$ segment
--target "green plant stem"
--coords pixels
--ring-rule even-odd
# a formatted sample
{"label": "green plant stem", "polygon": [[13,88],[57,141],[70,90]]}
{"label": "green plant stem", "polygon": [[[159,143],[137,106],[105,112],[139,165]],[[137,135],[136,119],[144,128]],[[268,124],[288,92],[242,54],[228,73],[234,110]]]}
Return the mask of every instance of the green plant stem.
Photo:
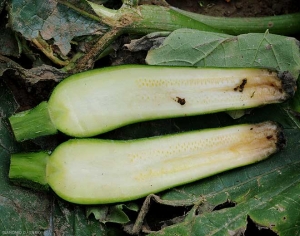
{"label": "green plant stem", "polygon": [[35,45],[38,48],[54,63],[61,66],[64,66],[68,64],[68,61],[65,61],[60,59],[54,55],[52,50],[48,43],[44,41],[41,37],[36,37],[38,38],[32,39],[32,41]]}
{"label": "green plant stem", "polygon": [[288,35],[295,34],[300,32],[299,21],[300,23],[300,13],[289,14],[276,16],[254,17],[232,17],[234,18],[226,17],[217,17],[188,12],[174,7],[166,7],[151,5],[142,5],[134,8],[123,6],[115,16],[119,19],[119,23],[118,27],[124,27],[125,32],[134,33],[145,33],[161,31],[172,31],[181,28],[188,28],[206,31],[230,34],[235,35],[252,32],[260,33],[269,30],[269,32],[276,34]]}
{"label": "green plant stem", "polygon": [[292,35],[300,32],[300,13],[287,14],[283,15],[274,16],[254,17],[220,17],[210,16],[189,12],[172,7],[171,8],[172,10],[197,21],[198,22],[212,27],[220,30],[228,34],[235,35],[247,33],[264,33],[268,29],[270,33],[276,34],[287,35]]}
{"label": "green plant stem", "polygon": [[76,11],[82,15],[91,19],[96,20],[94,21],[99,21],[99,17],[95,15],[91,14],[86,11],[82,10],[69,2],[64,0],[58,0],[59,3],[64,5]]}
{"label": "green plant stem", "polygon": [[48,190],[49,188],[46,177],[46,167],[49,156],[48,153],[43,151],[44,152],[30,153],[20,153],[11,155],[9,175],[10,180],[16,184],[34,189],[41,190]]}
{"label": "green plant stem", "polygon": [[30,110],[18,113],[10,117],[9,120],[17,141],[21,141],[25,139],[32,139],[41,136],[45,135],[49,135],[57,133],[57,129],[53,124],[50,118],[48,110],[48,106],[47,102],[42,102],[36,107]]}
{"label": "green plant stem", "polygon": [[77,73],[83,71],[84,71],[93,67],[94,63],[99,57],[101,54],[105,52],[107,48],[111,45],[112,42],[116,40],[119,36],[123,34],[123,29],[121,28],[117,28],[109,31],[103,35],[97,43],[93,46],[91,50],[82,57],[78,59],[78,61],[73,65],[77,65],[75,67],[71,68],[70,69],[71,73]]}
{"label": "green plant stem", "polygon": [[125,7],[120,10],[121,14],[119,16],[119,23],[118,27],[123,27],[125,33],[143,34],[152,33],[150,32],[168,31],[170,32],[182,28],[188,28],[195,29],[203,31],[208,31],[212,32],[225,33],[224,31],[217,28],[218,27],[208,25],[193,19],[179,12],[173,10],[172,8],[152,5],[142,5],[136,8],[131,8]]}

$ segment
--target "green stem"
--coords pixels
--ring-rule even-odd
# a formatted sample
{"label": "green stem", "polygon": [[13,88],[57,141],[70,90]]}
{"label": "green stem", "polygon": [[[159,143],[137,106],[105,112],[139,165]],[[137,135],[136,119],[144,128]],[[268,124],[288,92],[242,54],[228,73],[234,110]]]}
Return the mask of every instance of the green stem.
{"label": "green stem", "polygon": [[68,1],[62,0],[58,0],[59,3],[64,5],[76,11],[82,15],[88,18],[92,19],[96,21],[99,21],[100,20],[99,17],[89,13],[86,11],[82,10],[74,5],[74,4],[69,3]]}
{"label": "green stem", "polygon": [[115,27],[123,27],[126,33],[139,33],[143,34],[151,32],[164,31],[172,31],[181,28],[189,28],[204,31],[223,33],[234,35],[242,34],[251,32],[262,33],[269,29],[270,33],[285,35],[292,35],[300,32],[299,21],[300,23],[300,13],[273,16],[257,17],[217,17],[204,15],[181,10],[174,7],[166,7],[151,5],[143,5],[136,7],[132,7],[124,6],[118,10],[115,16],[117,18]]}
{"label": "green stem", "polygon": [[96,14],[102,18],[114,18],[116,14],[119,11],[112,9],[110,9],[102,5],[99,5],[92,2],[89,2],[90,5],[93,9]]}
{"label": "green stem", "polygon": [[[123,10],[122,17],[118,18],[123,20],[121,21],[127,23],[122,25],[126,33],[145,34],[153,32],[166,31],[170,32],[182,28],[188,28],[212,32],[225,33],[224,31],[219,29],[216,27],[208,25],[193,19],[179,12],[173,10],[172,8],[152,5],[142,5],[136,8],[125,8],[119,10]],[[124,21],[124,16],[127,18]],[[132,12],[126,15],[130,11]]]}
{"label": "green stem", "polygon": [[42,102],[36,107],[30,110],[18,113],[10,117],[9,120],[17,141],[21,141],[27,139],[32,139],[40,136],[49,135],[57,133],[57,129],[53,124],[50,118],[48,110],[48,106],[47,102]]}
{"label": "green stem", "polygon": [[11,155],[9,175],[10,180],[14,183],[18,185],[35,189],[40,190],[48,190],[49,188],[46,177],[46,167],[49,156],[47,152],[38,152],[36,153],[20,153]]}
{"label": "green stem", "polygon": [[228,34],[235,35],[253,32],[258,33],[263,33],[268,29],[270,33],[276,34],[287,35],[292,35],[300,32],[300,13],[287,14],[283,15],[272,16],[256,17],[218,17],[210,16],[189,12],[172,7],[171,8],[172,10],[190,18],[198,22],[220,30]]}
{"label": "green stem", "polygon": [[54,63],[61,66],[64,66],[68,64],[68,61],[66,61],[62,60],[55,56],[52,49],[48,43],[40,37],[36,37],[38,38],[32,39],[32,41],[38,49],[39,49]]}
{"label": "green stem", "polygon": [[94,63],[99,57],[109,46],[114,41],[123,33],[123,29],[121,28],[117,28],[109,31],[102,36],[98,42],[94,45],[92,49],[76,62],[76,67],[75,67],[71,69],[71,73],[76,73],[89,69],[93,67]]}

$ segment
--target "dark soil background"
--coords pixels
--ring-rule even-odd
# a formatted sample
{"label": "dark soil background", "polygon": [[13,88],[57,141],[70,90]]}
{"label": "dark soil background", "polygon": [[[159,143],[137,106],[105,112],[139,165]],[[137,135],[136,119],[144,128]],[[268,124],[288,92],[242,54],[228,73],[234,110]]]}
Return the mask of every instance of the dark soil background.
{"label": "dark soil background", "polygon": [[286,1],[278,0],[246,0],[248,1],[240,0],[204,0],[200,1],[190,0],[182,1],[184,0],[166,0],[171,5],[188,11],[195,12],[208,15],[218,16],[237,17],[252,17],[265,16],[278,15],[296,12],[298,12],[300,8],[300,2],[297,0],[284,0]]}

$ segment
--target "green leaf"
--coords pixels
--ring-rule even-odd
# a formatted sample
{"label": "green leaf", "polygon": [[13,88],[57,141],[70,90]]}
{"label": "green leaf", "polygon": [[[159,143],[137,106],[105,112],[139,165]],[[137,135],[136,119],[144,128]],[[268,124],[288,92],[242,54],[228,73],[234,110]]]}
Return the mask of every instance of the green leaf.
{"label": "green leaf", "polygon": [[298,77],[297,84],[297,88],[298,88],[295,94],[293,99],[290,101],[290,105],[293,110],[299,113],[300,113],[300,80]]}
{"label": "green leaf", "polygon": [[94,215],[95,219],[96,219],[102,223],[108,223],[106,222],[124,224],[130,222],[130,220],[128,216],[124,211],[124,209],[130,210],[135,212],[139,210],[139,207],[133,202],[125,204],[110,205],[112,206],[107,205],[93,206],[88,206],[86,210],[86,214],[88,218],[92,213]]}
{"label": "green leaf", "polygon": [[281,71],[290,71],[297,79],[300,69],[300,63],[299,42],[294,38],[270,34],[267,32],[264,34],[252,33],[236,36],[186,29],[179,29],[170,34],[159,48],[155,49],[149,51],[146,60],[147,64],[156,65],[191,66],[206,67],[265,67],[275,69]]}
{"label": "green leaf", "polygon": [[52,214],[51,219],[53,232],[58,235],[94,235],[101,236],[107,235],[107,230],[105,226],[101,224],[96,220],[91,218],[87,219],[84,211],[84,207],[76,205],[70,204],[59,199],[54,199],[52,206]]}
{"label": "green leaf", "polygon": [[71,44],[70,43],[73,38],[79,36],[95,34],[102,34],[102,31],[107,28],[94,20],[82,15],[68,7],[53,0],[42,1],[34,0],[26,0],[24,1],[12,0],[10,4],[10,20],[12,29],[22,34],[26,38],[30,40],[39,37],[39,35],[45,40],[54,40],[54,44],[58,46],[63,55],[67,55],[71,48]]}

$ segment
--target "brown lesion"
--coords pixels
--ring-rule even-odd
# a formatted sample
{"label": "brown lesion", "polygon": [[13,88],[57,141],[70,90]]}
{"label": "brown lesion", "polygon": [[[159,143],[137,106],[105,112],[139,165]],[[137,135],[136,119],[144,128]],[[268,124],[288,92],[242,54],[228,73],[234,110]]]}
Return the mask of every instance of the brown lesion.
{"label": "brown lesion", "polygon": [[235,91],[243,92],[245,86],[247,82],[247,80],[248,79],[244,78],[241,83],[241,84],[234,88],[234,92]]}
{"label": "brown lesion", "polygon": [[176,97],[176,100],[175,101],[181,105],[184,105],[186,103],[185,98]]}

